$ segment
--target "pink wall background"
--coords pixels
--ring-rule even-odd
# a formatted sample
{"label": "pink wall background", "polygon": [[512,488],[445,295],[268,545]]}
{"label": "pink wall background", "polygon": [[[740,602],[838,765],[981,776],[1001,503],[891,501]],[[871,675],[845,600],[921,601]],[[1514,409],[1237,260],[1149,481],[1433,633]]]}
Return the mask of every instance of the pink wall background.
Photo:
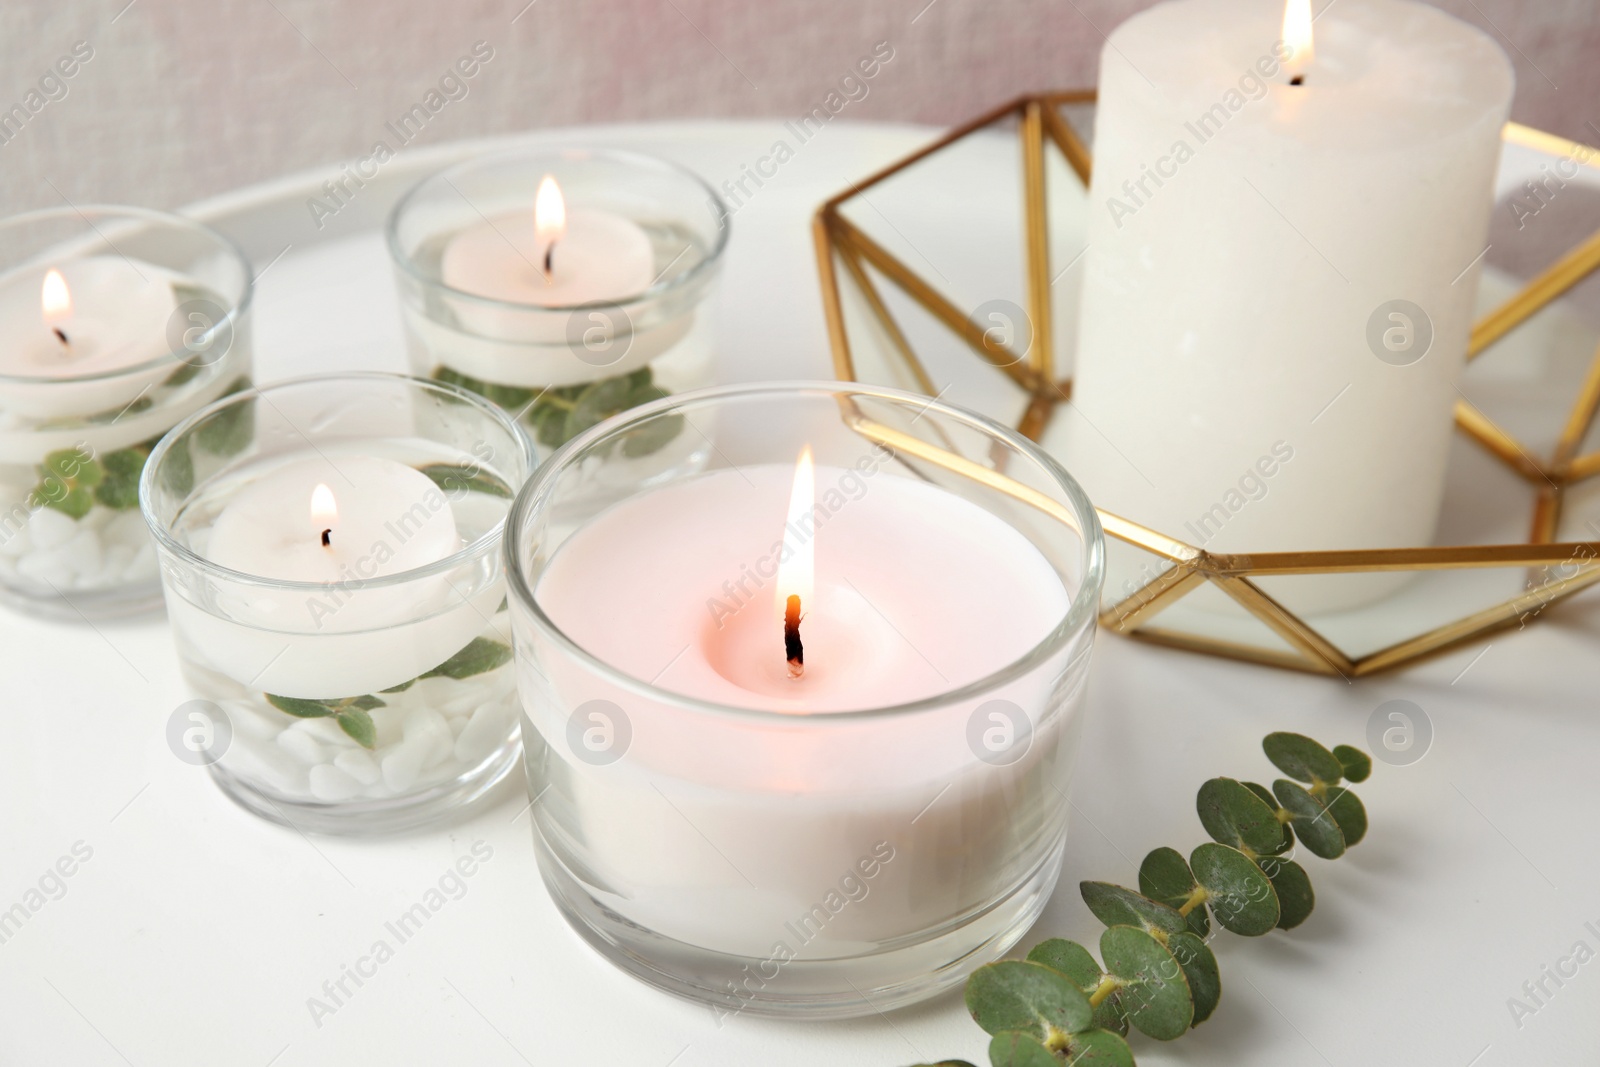
{"label": "pink wall background", "polygon": [[[0,110],[19,103],[78,41],[87,41],[94,54],[72,77],[46,86],[55,95],[0,147],[0,212],[99,199],[169,207],[291,171],[367,154],[390,122],[415,104],[481,40],[494,54],[465,84],[468,95],[441,108],[415,140],[418,144],[547,126],[690,116],[794,117],[814,107],[882,41],[894,54],[841,117],[948,124],[1027,89],[1093,85],[1103,36],[1147,0],[619,0],[460,0],[456,2],[314,0],[33,0],[0,7]],[[1594,144],[1600,138],[1600,7],[1594,0],[1441,0],[1439,6],[1490,31],[1512,56],[1519,82],[1515,118]]]}

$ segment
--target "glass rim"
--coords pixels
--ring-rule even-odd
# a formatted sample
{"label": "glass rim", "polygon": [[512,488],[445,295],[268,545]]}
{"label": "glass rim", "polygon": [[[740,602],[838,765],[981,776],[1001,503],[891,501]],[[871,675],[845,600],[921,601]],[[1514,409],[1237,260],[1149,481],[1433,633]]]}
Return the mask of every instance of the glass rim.
{"label": "glass rim", "polygon": [[[733,384],[688,391],[627,410],[574,437],[544,461],[520,489],[504,523],[508,596],[526,611],[540,632],[611,684],[652,701],[700,713],[742,720],[816,727],[919,714],[978,697],[1020,677],[1066,647],[1078,634],[1094,626],[1105,572],[1105,539],[1096,510],[1081,487],[1057,460],[1012,429],[975,412],[905,390],[834,380],[792,379]],[[568,636],[543,612],[528,584],[518,545],[535,502],[564,472],[599,443],[646,420],[683,407],[767,395],[806,395],[811,393],[869,397],[936,412],[1005,443],[1039,465],[1059,487],[1078,521],[1083,544],[1081,554],[1082,580],[1067,609],[1050,632],[1021,655],[996,670],[965,685],[899,704],[806,714],[717,703],[656,686],[616,668]]]}
{"label": "glass rim", "polygon": [[[237,262],[243,274],[242,293],[237,300],[231,301],[224,319],[237,339],[243,317],[252,303],[255,290],[255,274],[252,263],[238,243],[203,222],[184,216],[152,209],[123,205],[94,203],[40,209],[0,218],[0,239],[10,227],[47,220],[53,217],[76,218],[98,234],[98,230],[90,219],[91,214],[111,215],[137,218],[195,232],[214,242],[218,248]],[[93,374],[62,377],[8,374],[0,372],[0,382],[12,384],[39,385],[109,381],[154,371],[168,364],[188,364],[169,346],[166,352],[141,363]],[[102,234],[102,238],[121,258],[128,259]],[[211,326],[214,332],[221,323]]]}
{"label": "glass rim", "polygon": [[[475,156],[430,173],[408,189],[391,210],[384,226],[385,242],[392,261],[412,279],[435,290],[482,307],[524,312],[557,314],[608,308],[630,308],[689,287],[718,267],[730,238],[732,217],[720,195],[703,177],[683,165],[649,154],[623,149],[577,146],[559,147],[523,147]],[[400,245],[399,222],[406,210],[427,186],[488,164],[544,156],[559,157],[568,151],[652,170],[668,172],[701,188],[718,218],[718,235],[701,260],[682,274],[667,281],[656,280],[647,288],[620,300],[602,300],[568,304],[539,305],[503,300],[447,285],[440,278],[424,274]]]}
{"label": "glass rim", "polygon": [[[140,511],[159,548],[191,566],[234,583],[299,592],[327,592],[327,583],[269,578],[220,566],[176,540],[165,521],[158,521],[152,512],[155,474],[176,441],[209,415],[280,389],[324,383],[362,381],[398,383],[413,389],[431,390],[471,405],[508,433],[520,448],[519,458],[529,473],[535,468],[538,458],[530,438],[509,414],[485,398],[453,384],[387,371],[349,371],[303,376],[270,383],[224,396],[188,416],[165,433],[147,458],[139,482]],[[443,573],[495,549],[497,541],[503,537],[510,508],[505,516],[485,533],[452,554],[430,564],[387,575],[338,582],[341,591],[356,591],[397,586]]]}

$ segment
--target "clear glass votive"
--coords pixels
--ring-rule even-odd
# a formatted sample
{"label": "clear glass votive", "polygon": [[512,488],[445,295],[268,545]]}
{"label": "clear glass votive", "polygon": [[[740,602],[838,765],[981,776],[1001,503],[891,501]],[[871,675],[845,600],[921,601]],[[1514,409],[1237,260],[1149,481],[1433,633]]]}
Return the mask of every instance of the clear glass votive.
{"label": "clear glass votive", "polygon": [[[704,390],[641,406],[584,433],[547,461],[520,493],[507,527],[511,597],[534,839],[545,883],[569,921],[604,957],[652,985],[714,1006],[719,1017],[745,1012],[848,1018],[914,1002],[948,988],[1010,947],[1035,920],[1058,879],[1103,560],[1103,538],[1092,507],[1067,472],[1031,442],[978,414],[900,391],[832,382],[755,384]],[[706,468],[630,484],[619,476],[629,440],[687,424],[713,444]]]}
{"label": "clear glass votive", "polygon": [[[713,371],[712,318],[705,304],[712,295],[729,233],[729,215],[716,193],[701,178],[671,163],[626,151],[536,149],[494,154],[464,162],[424,179],[394,207],[387,228],[414,374],[466,387],[502,405],[527,425],[539,446],[552,450],[608,416],[653,400],[711,384]],[[624,456],[640,468],[659,470],[698,463],[705,443],[662,428],[659,436],[632,438]],[[552,181],[560,209],[550,208],[546,180]]]}
{"label": "clear glass votive", "polygon": [[[37,211],[0,220],[0,599],[21,610],[77,620],[121,615],[157,607],[160,594],[154,545],[138,510],[139,476],[158,439],[176,423],[225,394],[250,386],[249,313],[253,275],[247,259],[231,241],[194,221],[132,207],[86,206]],[[207,443],[223,454],[235,443],[220,427]]]}
{"label": "clear glass votive", "polygon": [[[140,498],[160,554],[167,611],[184,678],[210,728],[200,756],[226,794],[256,814],[306,830],[336,833],[385,832],[432,822],[481,798],[515,764],[519,730],[501,547],[504,516],[535,460],[527,437],[503,410],[454,385],[372,372],[302,378],[231,396],[188,418],[159,442],[143,475]],[[223,455],[211,446],[220,435],[234,443]]]}

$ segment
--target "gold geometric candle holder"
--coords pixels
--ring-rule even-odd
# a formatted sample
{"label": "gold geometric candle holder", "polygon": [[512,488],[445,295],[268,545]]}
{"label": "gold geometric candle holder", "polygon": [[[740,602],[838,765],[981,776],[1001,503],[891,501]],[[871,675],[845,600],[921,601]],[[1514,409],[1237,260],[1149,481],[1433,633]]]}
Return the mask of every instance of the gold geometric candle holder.
{"label": "gold geometric candle holder", "polygon": [[[1168,646],[1348,679],[1378,673],[1541,618],[1545,608],[1600,581],[1600,540],[1556,540],[1573,487],[1600,475],[1600,451],[1581,451],[1600,407],[1600,350],[1595,350],[1568,409],[1556,416],[1560,430],[1545,456],[1462,396],[1455,407],[1458,430],[1532,491],[1532,513],[1525,542],[1339,551],[1219,553],[1099,509],[1107,541],[1147,555],[1151,562],[1135,581],[1113,591],[1109,583],[1099,622],[1117,633]],[[1024,96],[980,116],[823,203],[814,216],[813,229],[829,337],[838,377],[860,381],[860,325],[853,331],[843,295],[851,294],[858,321],[871,323],[883,361],[900,383],[937,396],[939,388],[890,300],[915,308],[996,371],[1022,396],[1016,429],[1036,442],[1071,395],[1071,381],[1056,370],[1048,157],[1053,149],[1086,196],[1091,166],[1090,151],[1062,111],[1093,104],[1092,90]],[[866,194],[973,137],[1014,125],[1020,171],[1022,285],[1030,334],[1023,347],[973,317],[846,213],[856,204],[875,206]],[[1526,568],[1518,593],[1453,611],[1448,605],[1462,598],[1440,584],[1445,618],[1363,649],[1350,635],[1368,626],[1359,620],[1313,625],[1268,588],[1293,576],[1386,572],[1466,572]],[[1600,267],[1600,233],[1596,231],[1474,324],[1467,358],[1475,358],[1525,324]],[[1208,624],[1206,612],[1190,611],[1188,627],[1162,626],[1162,615],[1207,589],[1216,590],[1260,624],[1272,640],[1240,639],[1234,627]],[[1594,149],[1516,124],[1505,126],[1504,141],[1582,162],[1595,157]],[[1405,626],[1392,616],[1381,629]]]}

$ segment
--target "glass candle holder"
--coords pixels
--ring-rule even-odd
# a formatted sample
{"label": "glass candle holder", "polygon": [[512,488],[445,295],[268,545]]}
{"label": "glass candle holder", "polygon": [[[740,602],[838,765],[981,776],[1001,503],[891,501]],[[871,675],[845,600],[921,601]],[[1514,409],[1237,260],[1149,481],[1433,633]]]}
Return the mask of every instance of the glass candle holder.
{"label": "glass candle holder", "polygon": [[[585,433],[545,463],[521,492],[508,524],[511,598],[535,842],[545,883],[569,921],[604,956],[649,984],[713,1005],[717,1011],[847,1017],[914,1002],[954,985],[1011,946],[1034,921],[1058,878],[1104,551],[1094,510],[1066,471],[1029,441],[987,419],[924,397],[849,383],[766,383],[699,391],[637,408]],[[689,425],[713,445],[706,468],[632,485],[617,476],[629,439],[663,433],[663,424]]]}
{"label": "glass candle holder", "polygon": [[207,764],[224,792],[257,815],[305,830],[354,833],[400,830],[431,821],[481,798],[516,761],[519,729],[501,548],[502,525],[513,494],[534,466],[530,443],[506,413],[476,395],[443,383],[375,373],[303,378],[231,396],[190,417],[161,440],[146,468],[140,488],[144,514],[156,539],[173,639],[206,741],[194,761]]}
{"label": "glass candle holder", "polygon": [[[610,415],[656,399],[710,384],[713,370],[712,323],[705,304],[712,294],[729,234],[728,213],[716,193],[696,175],[664,161],[623,151],[544,149],[496,154],[464,162],[425,179],[396,205],[387,227],[414,374],[466,387],[500,404],[527,425],[539,445],[551,450]],[[653,471],[697,464],[702,443],[661,428],[661,437],[631,439],[626,457]]]}
{"label": "glass candle holder", "polygon": [[178,216],[128,207],[89,206],[38,211],[0,221],[0,598],[23,610],[77,620],[128,614],[160,605],[155,547],[138,512],[138,478],[158,438],[181,420],[225,394],[249,387],[251,267],[238,247],[210,229]]}

